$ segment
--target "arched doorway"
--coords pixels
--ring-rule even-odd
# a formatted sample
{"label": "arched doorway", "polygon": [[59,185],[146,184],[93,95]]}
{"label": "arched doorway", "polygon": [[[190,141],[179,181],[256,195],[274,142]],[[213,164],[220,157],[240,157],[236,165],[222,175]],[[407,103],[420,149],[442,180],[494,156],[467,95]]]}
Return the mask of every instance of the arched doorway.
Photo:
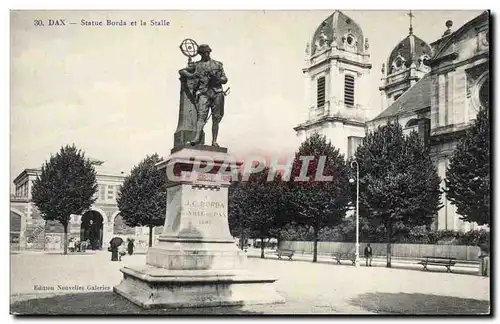
{"label": "arched doorway", "polygon": [[103,216],[97,211],[92,210],[85,213],[82,217],[81,222],[80,237],[80,241],[89,241],[89,248],[93,250],[101,249],[103,244]]}

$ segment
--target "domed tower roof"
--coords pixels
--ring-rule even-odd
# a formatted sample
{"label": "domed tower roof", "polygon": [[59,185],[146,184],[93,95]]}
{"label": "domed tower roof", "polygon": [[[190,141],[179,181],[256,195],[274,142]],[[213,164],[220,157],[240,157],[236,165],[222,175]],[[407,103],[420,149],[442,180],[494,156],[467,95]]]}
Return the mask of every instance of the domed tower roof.
{"label": "domed tower roof", "polygon": [[427,60],[430,59],[431,53],[431,48],[425,41],[414,35],[410,27],[410,34],[396,45],[396,46],[391,53],[388,60],[388,74],[391,74],[405,68],[409,68],[414,63],[418,67]]}
{"label": "domed tower roof", "polygon": [[340,11],[336,10],[320,24],[314,33],[311,44],[311,55],[330,47],[340,46],[347,50],[358,53],[364,53],[365,40],[364,39],[362,30],[356,22]]}

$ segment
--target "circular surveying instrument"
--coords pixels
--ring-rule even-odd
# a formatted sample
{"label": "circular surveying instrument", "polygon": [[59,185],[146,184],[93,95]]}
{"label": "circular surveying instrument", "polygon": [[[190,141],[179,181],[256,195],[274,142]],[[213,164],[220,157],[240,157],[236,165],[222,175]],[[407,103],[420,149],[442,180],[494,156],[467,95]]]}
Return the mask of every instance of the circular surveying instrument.
{"label": "circular surveying instrument", "polygon": [[181,43],[179,47],[183,55],[187,56],[188,58],[188,62],[191,62],[192,58],[198,54],[198,45],[195,40],[190,39],[186,39],[181,42]]}

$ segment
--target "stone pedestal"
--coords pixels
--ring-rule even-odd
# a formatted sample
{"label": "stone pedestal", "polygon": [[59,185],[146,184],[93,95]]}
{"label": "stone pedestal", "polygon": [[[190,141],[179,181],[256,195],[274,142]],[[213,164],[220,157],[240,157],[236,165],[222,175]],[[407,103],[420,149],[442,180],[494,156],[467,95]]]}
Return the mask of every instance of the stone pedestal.
{"label": "stone pedestal", "polygon": [[[226,149],[203,146],[193,148],[187,147],[173,152],[168,160],[158,165],[160,170],[173,170],[176,180],[169,178],[169,186],[167,196],[167,212],[164,230],[156,246],[149,248],[145,265],[140,267],[124,267],[121,271],[124,277],[121,283],[113,288],[115,292],[144,308],[158,307],[165,308],[194,307],[257,304],[285,302],[283,298],[275,291],[274,284],[276,278],[259,276],[248,272],[245,268],[246,254],[238,248],[229,231],[228,220],[228,189],[231,175],[220,176],[219,169],[236,168],[237,162],[231,161]],[[200,173],[193,172],[194,159],[201,156],[209,157],[203,165],[212,167],[211,171]]]}

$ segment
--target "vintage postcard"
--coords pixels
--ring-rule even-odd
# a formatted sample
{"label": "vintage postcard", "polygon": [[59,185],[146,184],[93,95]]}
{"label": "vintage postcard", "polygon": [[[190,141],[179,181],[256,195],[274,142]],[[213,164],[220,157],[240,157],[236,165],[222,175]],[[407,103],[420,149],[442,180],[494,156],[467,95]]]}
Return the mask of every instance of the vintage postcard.
{"label": "vintage postcard", "polygon": [[337,315],[490,315],[491,132],[490,127],[490,10],[336,10],[324,10],[10,10],[10,313],[14,315],[229,315],[324,314]]}

